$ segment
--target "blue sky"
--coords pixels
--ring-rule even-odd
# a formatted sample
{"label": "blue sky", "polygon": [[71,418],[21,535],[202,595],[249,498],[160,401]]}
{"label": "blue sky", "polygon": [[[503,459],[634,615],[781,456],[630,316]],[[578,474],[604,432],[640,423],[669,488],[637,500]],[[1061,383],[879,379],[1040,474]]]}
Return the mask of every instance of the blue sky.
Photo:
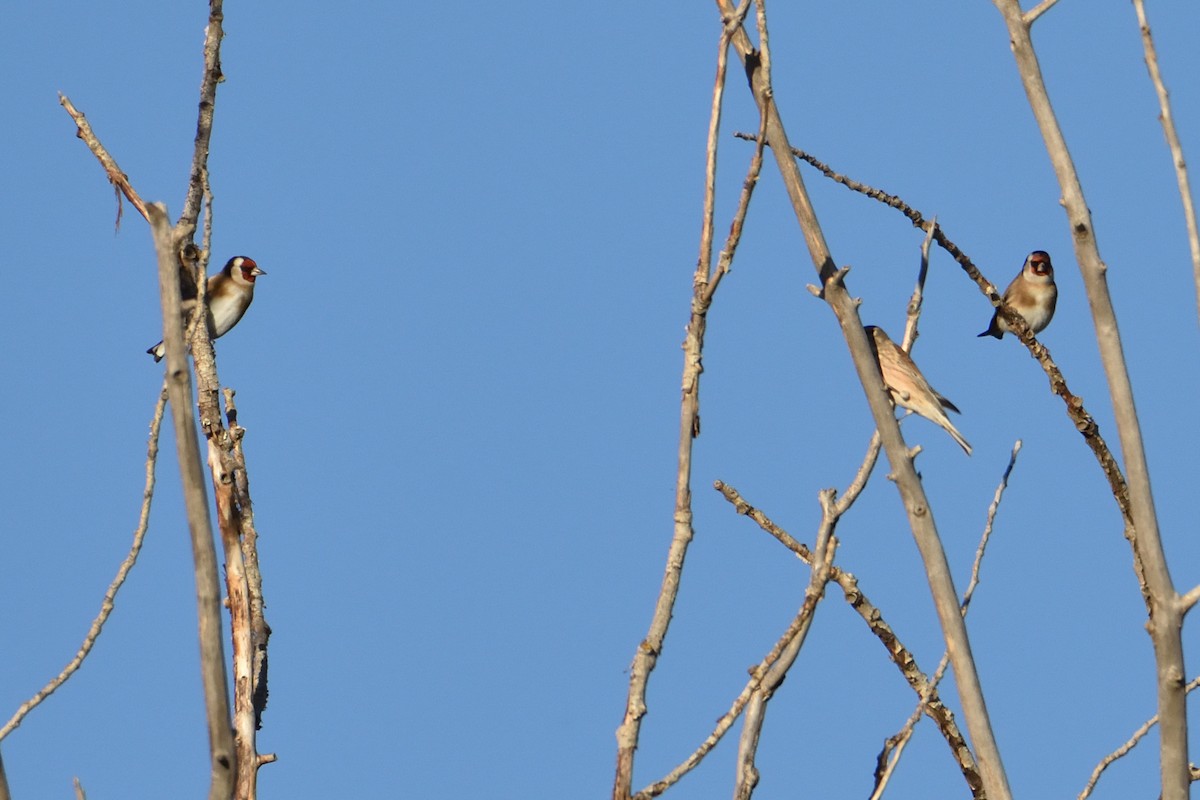
{"label": "blue sky", "polygon": [[[699,233],[705,135],[719,24],[712,4],[446,4],[428,6],[229,5],[210,167],[215,198],[214,262],[249,254],[266,270],[251,313],[218,347],[220,378],[239,393],[271,627],[271,698],[258,745],[280,759],[260,772],[261,796],[602,797],[609,792],[631,657],[648,624],[670,537],[683,334]],[[0,571],[0,714],[6,717],[72,657],[129,542],[140,502],[147,427],[163,372],[142,352],[161,336],[153,253],[146,225],[129,209],[117,234],[112,190],[56,100],[61,90],[82,110],[143,196],[180,210],[190,162],[206,9],[200,4],[132,2],[104,8],[59,2],[14,8],[9,21],[0,247],[7,280],[0,317],[7,431],[0,494],[8,534]],[[1094,765],[1154,711],[1153,659],[1119,518],[1096,464],[1036,365],[1013,340],[976,339],[992,309],[946,255],[934,252],[916,358],[933,384],[964,411],[954,422],[976,448],[970,460],[934,425],[905,421],[960,588],[1013,441],[1024,441],[968,622],[1001,749],[1016,795],[1077,795]],[[872,427],[833,315],[803,289],[814,273],[775,172],[765,170],[739,254],[710,314],[694,475],[696,534],[666,650],[652,679],[635,785],[658,779],[702,740],[799,606],[808,572],[707,487],[726,480],[802,541],[812,542],[819,489],[849,482]],[[999,13],[983,0],[915,8],[880,2],[770,6],[776,94],[793,141],[851,176],[898,194],[940,223],[995,283],[1005,285],[1035,247],[1054,255],[1060,290],[1058,317],[1041,337],[1115,449],[1115,428],[1057,187],[1017,78]],[[1095,219],[1141,414],[1166,548],[1180,589],[1195,585],[1194,480],[1197,314],[1182,214],[1130,3],[1062,3],[1035,26],[1035,42]],[[172,438],[165,433],[148,543],[85,667],[2,744],[14,797],[66,796],[76,775],[92,797],[205,797],[207,780],[190,557]],[[822,606],[806,648],[768,713],[758,797],[868,794],[875,754],[915,702],[877,643],[834,591]],[[942,651],[926,585],[896,494],[880,469],[841,529],[839,558],[930,671]],[[805,172],[819,216],[866,321],[900,332],[921,238],[901,215]],[[1149,11],[1186,153],[1200,148],[1200,18],[1183,4],[1152,3]],[[942,742],[923,725],[888,797],[965,796]],[[723,125],[718,232],[725,232],[751,147],[728,134],[756,126],[752,104],[735,70]],[[1157,778],[1153,737],[1102,780],[1096,798],[1152,795]],[[732,786],[733,738],[678,788],[690,798],[728,797]],[[1194,675],[1197,637],[1185,641]]]}

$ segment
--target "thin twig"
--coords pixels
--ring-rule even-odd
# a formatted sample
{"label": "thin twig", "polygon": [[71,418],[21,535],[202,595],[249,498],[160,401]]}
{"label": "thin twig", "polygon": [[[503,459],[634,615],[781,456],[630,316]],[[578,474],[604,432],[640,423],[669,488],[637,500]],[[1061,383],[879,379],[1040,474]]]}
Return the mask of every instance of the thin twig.
{"label": "thin twig", "polygon": [[[735,769],[734,800],[749,800],[759,780],[756,756],[769,701],[795,662],[805,640],[818,604],[824,597],[837,546],[834,531],[840,518],[835,489],[825,489],[818,494],[823,515],[814,546],[815,553],[810,569],[810,579],[797,620],[801,623],[799,630],[777,660],[771,665],[759,686],[753,690],[743,714],[743,731],[740,737]],[[771,103],[771,60],[765,0],[756,0],[756,24],[759,42],[757,53],[759,75],[763,86],[758,104],[760,114],[759,141],[765,143]],[[761,164],[762,146],[756,149],[756,156]]]}
{"label": "thin twig", "polygon": [[755,692],[759,689],[773,667],[807,626],[811,615],[803,606],[763,659],[750,672],[750,678],[729,709],[718,721],[713,731],[691,755],[662,779],[646,787],[634,795],[634,800],[646,800],[660,795],[698,765],[702,760],[719,742],[741,714]]}
{"label": "thin twig", "polygon": [[[1077,800],[1086,800],[1091,794],[1104,771],[1113,763],[1130,752],[1158,722],[1158,715],[1156,714],[1149,719],[1132,734],[1129,740],[1107,756],[1096,766],[1082,792],[1078,795]],[[1200,685],[1200,676],[1196,676],[1184,688],[1185,693],[1190,693]]]}
{"label": "thin twig", "polygon": [[257,537],[242,441],[246,430],[240,426],[232,388],[225,388],[224,394],[229,433],[233,443],[234,497],[238,512],[240,540],[249,599],[250,639],[253,652],[251,681],[253,688],[251,702],[256,730],[261,727],[261,719],[267,703],[268,693],[267,671],[268,667],[267,649],[271,630],[265,619],[265,606],[257,547]]}
{"label": "thin twig", "polygon": [[140,553],[148,527],[151,504],[155,485],[155,469],[158,452],[158,440],[167,399],[165,385],[160,391],[150,425],[150,431],[145,468],[145,479],[141,509],[130,549],[105,593],[101,606],[76,654],[60,673],[27,701],[21,705],[0,731],[0,740],[4,739],[11,731],[17,728],[28,714],[62,685],[77,671],[93,648],[104,626],[115,607],[115,599],[135,564]]}
{"label": "thin twig", "polygon": [[1185,613],[1195,606],[1200,599],[1200,586],[1194,587],[1180,598],[1180,604],[1183,612]]}
{"label": "thin twig", "polygon": [[[927,690],[921,692],[917,706],[900,730],[887,740],[877,760],[876,784],[870,800],[879,800],[903,753],[928,702],[929,696],[941,682],[949,663],[949,652],[945,651],[933,676],[929,681]],[[1007,466],[997,487],[987,513],[984,529],[976,551],[969,582],[960,605],[961,615],[966,616],[974,593],[980,581],[981,564],[992,532],[996,515],[1022,445],[1021,440],[1017,440],[1013,446]]]}
{"label": "thin twig", "polygon": [[[730,708],[718,721],[714,730],[691,755],[662,779],[641,790],[635,797],[644,799],[659,795],[697,766],[722,738],[739,716],[754,692],[758,690],[763,677],[794,636],[800,623],[798,616],[769,655],[752,674],[751,679],[735,699]],[[879,444],[877,435],[873,437],[863,462],[847,490],[834,506],[834,514],[839,517],[849,509],[862,491],[878,456]],[[746,513],[747,506],[734,489],[717,480],[714,487],[726,493],[726,497],[735,497],[739,513]],[[813,557],[804,545],[791,540],[793,546],[811,566]],[[779,533],[790,540],[790,536],[776,528]],[[832,567],[833,572],[838,573],[837,567]]]}
{"label": "thin twig", "polygon": [[[891,660],[919,698],[926,698],[924,711],[934,721],[949,747],[973,795],[978,798],[983,798],[982,782],[975,759],[958,728],[953,715],[941,701],[936,688],[919,669],[914,655],[905,647],[878,608],[873,605],[859,587],[857,577],[834,566],[829,577],[841,587],[847,601],[885,648]],[[716,487],[739,513],[747,516],[808,564],[813,560],[811,552],[777,525],[765,514],[745,501],[733,487],[717,482]]]}
{"label": "thin twig", "polygon": [[759,773],[755,761],[768,704],[794,664],[810,630],[817,606],[824,597],[838,543],[833,533],[837,522],[834,509],[833,490],[827,489],[819,493],[823,514],[814,548],[809,581],[803,602],[795,620],[797,630],[779,656],[770,666],[757,687],[752,691],[743,713],[743,730],[739,742],[736,766],[735,800],[749,800],[759,780]]}
{"label": "thin twig", "polygon": [[[197,439],[196,422],[192,409],[192,392],[180,315],[179,275],[182,269],[179,242],[168,223],[166,206],[156,203],[148,207],[158,261],[167,367],[166,372],[194,561],[202,678],[210,748],[210,800],[224,800],[232,796],[237,773],[236,756],[230,724],[230,711],[221,628],[221,596],[211,524]],[[205,332],[206,326],[200,325],[198,331]]]}
{"label": "thin twig", "polygon": [[176,228],[181,241],[192,241],[201,209],[205,182],[202,178],[202,173],[207,171],[207,161],[210,148],[217,87],[224,80],[220,60],[220,47],[223,37],[223,0],[209,0],[209,19],[205,30],[204,55],[204,66],[198,108],[198,117],[191,172],[186,198]]}
{"label": "thin twig", "polygon": [[[692,754],[663,778],[638,792],[634,797],[643,800],[660,795],[701,763],[704,758],[720,741],[740,715],[753,694],[757,691],[768,671],[799,630],[799,615],[757,669],[752,671],[750,680],[735,699],[728,711],[719,718],[714,729]],[[835,519],[843,515],[853,504],[865,486],[876,462],[879,451],[879,437],[876,433],[872,438],[862,464],[844,494],[837,498],[832,508]],[[790,548],[811,566],[814,558],[806,546],[796,541],[743,501],[736,490],[717,480],[713,486],[733,503],[739,514],[754,513],[770,527],[775,535],[785,537]],[[831,575],[841,575],[837,567],[831,567]]]}
{"label": "thin twig", "polygon": [[1174,123],[1169,96],[1162,77],[1149,23],[1146,15],[1144,0],[1133,0],[1140,28],[1147,68],[1158,98],[1160,109],[1160,119],[1175,170],[1187,229],[1194,281],[1196,287],[1198,312],[1200,312],[1200,233],[1183,148]]}
{"label": "thin twig", "polygon": [[901,348],[909,353],[918,336],[918,324],[923,302],[923,293],[928,271],[930,246],[937,230],[937,222],[935,217],[931,222],[920,249],[920,260],[917,281],[906,310],[906,321]]}
{"label": "thin twig", "polygon": [[1042,2],[1024,14],[1024,19],[1029,26],[1059,1],[1057,0],[1042,0]]}
{"label": "thin twig", "polygon": [[996,515],[1023,444],[1021,439],[1017,439],[1011,451],[1009,459],[988,509],[984,529],[976,552],[968,585],[963,597],[961,608],[964,618],[980,580],[980,572],[983,558],[993,530]]}
{"label": "thin twig", "polygon": [[761,685],[772,665],[776,662],[805,624],[799,612],[764,658],[750,672],[750,678],[728,710],[717,722],[714,729],[692,754],[663,778],[645,787],[634,796],[634,800],[645,800],[659,796],[697,766],[703,759],[721,740],[741,714],[753,694]]}
{"label": "thin twig", "polygon": [[94,155],[100,162],[110,182],[116,191],[117,205],[116,225],[119,229],[122,214],[121,194],[129,200],[144,218],[148,218],[145,204],[130,183],[127,174],[123,172],[95,135],[84,114],[76,109],[69,99],[60,92],[59,97],[60,103],[77,125],[77,137],[84,141]]}
{"label": "thin twig", "polygon": [[880,450],[880,438],[877,430],[870,439],[866,453],[858,471],[845,491],[837,500],[837,516],[843,515],[855,501],[866,485],[868,479],[877,461]]}

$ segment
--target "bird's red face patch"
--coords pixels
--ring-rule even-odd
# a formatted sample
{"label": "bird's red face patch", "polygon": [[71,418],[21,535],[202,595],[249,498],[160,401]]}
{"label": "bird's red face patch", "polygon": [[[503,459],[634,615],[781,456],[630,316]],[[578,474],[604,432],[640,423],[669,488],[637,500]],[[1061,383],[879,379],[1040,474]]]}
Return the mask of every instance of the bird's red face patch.
{"label": "bird's red face patch", "polygon": [[1049,274],[1052,269],[1049,255],[1043,251],[1036,251],[1030,255],[1030,267],[1035,274],[1042,276]]}
{"label": "bird's red face patch", "polygon": [[241,261],[240,268],[242,276],[246,281],[253,283],[260,272],[257,267],[257,264],[252,259],[243,257]]}

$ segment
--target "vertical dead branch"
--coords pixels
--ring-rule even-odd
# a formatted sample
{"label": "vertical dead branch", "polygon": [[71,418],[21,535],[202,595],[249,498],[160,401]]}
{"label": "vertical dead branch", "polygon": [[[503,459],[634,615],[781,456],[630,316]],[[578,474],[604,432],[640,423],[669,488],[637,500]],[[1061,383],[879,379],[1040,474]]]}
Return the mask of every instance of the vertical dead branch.
{"label": "vertical dead branch", "polygon": [[191,174],[187,193],[181,215],[176,225],[181,241],[192,241],[203,202],[206,181],[207,163],[211,138],[217,86],[224,79],[220,63],[220,47],[223,36],[223,0],[210,0],[209,20],[205,30],[204,55],[204,71],[200,92],[198,118]]}
{"label": "vertical dead branch", "polygon": [[255,737],[256,717],[253,706],[253,649],[251,634],[249,593],[240,541],[240,513],[234,497],[234,481],[232,473],[225,468],[225,455],[214,438],[208,440],[208,461],[213,481],[218,519],[225,560],[227,594],[231,620],[231,637],[233,653],[234,697],[233,720],[238,769],[236,797],[240,800],[252,800],[256,795],[256,778],[258,766]]}
{"label": "vertical dead branch", "polygon": [[[267,630],[262,614],[261,578],[253,536],[248,542],[244,535],[247,525],[244,515],[249,509],[248,483],[245,477],[245,461],[231,432],[222,425],[219,382],[213,349],[206,326],[199,325],[191,342],[196,374],[200,423],[208,442],[208,463],[213,484],[226,567],[226,580],[230,611],[234,677],[234,725],[237,756],[236,797],[245,800],[256,798],[257,768],[273,759],[260,757],[256,748],[256,732],[264,703],[265,681],[260,686],[257,679],[265,674]],[[223,37],[223,0],[210,0],[209,21],[205,31],[204,64],[191,175],[184,207],[175,229],[179,241],[190,242],[194,237],[201,211],[207,208],[198,268],[196,272],[201,303],[205,293],[205,266],[209,255],[212,226],[212,199],[207,162],[213,124],[217,85],[224,80],[220,62],[220,48]],[[254,581],[247,576],[247,552],[252,552]]]}
{"label": "vertical dead branch", "polygon": [[229,433],[233,443],[234,497],[238,513],[241,546],[249,599],[250,639],[253,647],[252,680],[253,692],[252,703],[256,729],[261,727],[261,718],[266,706],[268,693],[267,674],[267,649],[271,630],[265,619],[265,605],[257,548],[257,531],[255,527],[242,441],[246,431],[239,425],[233,390],[226,387],[224,394]]}
{"label": "vertical dead branch", "polygon": [[[209,727],[213,776],[210,797],[231,797],[250,800],[256,796],[257,767],[275,758],[257,755],[254,739],[265,703],[266,646],[270,631],[263,617],[262,584],[258,564],[240,427],[235,434],[222,426],[215,357],[203,313],[197,314],[185,339],[180,311],[181,287],[203,310],[206,302],[206,271],[212,234],[212,197],[207,166],[217,87],[223,79],[220,63],[223,22],[222,0],[211,0],[203,50],[204,65],[190,178],[181,218],[172,230],[163,205],[145,206],[124,175],[98,141],[83,115],[63,96],[60,101],[77,125],[78,133],[101,162],[110,180],[151,222],[159,262],[167,356],[167,382],[177,434],[196,568],[202,651],[202,671]],[[229,726],[229,706],[220,641],[220,599],[208,509],[202,483],[198,483],[199,457],[191,408],[191,385],[183,342],[190,342],[195,364],[201,426],[208,442],[208,456],[226,559],[234,657],[236,752]],[[206,209],[202,248],[193,245],[201,212]],[[173,278],[165,273],[167,263],[176,269]],[[230,425],[234,425],[234,410],[230,407]]]}
{"label": "vertical dead branch", "polygon": [[[767,117],[766,135],[824,290],[824,298],[837,316],[878,429],[919,550],[922,557],[944,637],[951,652],[958,690],[969,730],[976,749],[985,788],[990,800],[1010,800],[1011,794],[991,725],[963,620],[958,609],[958,597],[928,501],[900,431],[858,315],[857,305],[844,286],[842,273],[837,270],[794,159],[772,91],[757,66],[759,56],[743,30],[737,30],[732,41],[746,67],[756,104]],[[728,0],[716,0],[723,16],[731,12]]]}
{"label": "vertical dead branch", "polygon": [[1147,68],[1159,102],[1161,123],[1174,166],[1187,228],[1194,282],[1196,287],[1198,313],[1200,313],[1200,234],[1188,173],[1181,143],[1175,127],[1168,92],[1163,81],[1143,0],[1132,0],[1139,24]]}
{"label": "vertical dead branch", "polygon": [[192,389],[184,341],[180,305],[179,275],[180,271],[179,242],[169,224],[165,205],[157,203],[148,207],[158,261],[167,367],[167,387],[173,419],[194,559],[201,658],[201,671],[209,733],[211,764],[210,800],[225,800],[233,795],[236,773],[234,742],[229,723],[230,713],[221,630],[221,596],[211,524],[197,439],[196,423],[192,411]]}
{"label": "vertical dead branch", "polygon": [[1184,681],[1185,672],[1182,642],[1182,602],[1173,585],[1162,546],[1141,433],[1118,326],[1089,209],[1077,173],[1051,103],[1031,37],[1031,20],[1022,15],[1018,0],[992,0],[1005,21],[1017,69],[1060,186],[1061,196],[1073,236],[1074,248],[1089,301],[1101,359],[1105,370],[1127,476],[1133,529],[1128,535],[1145,577],[1150,632],[1156,658],[1163,800],[1186,800],[1190,785]]}
{"label": "vertical dead branch", "polygon": [[238,756],[237,799],[254,800],[257,790],[257,769],[274,758],[263,758],[257,753],[256,734],[266,700],[266,648],[269,630],[263,615],[262,584],[256,547],[256,532],[253,527],[244,456],[239,445],[244,429],[236,426],[236,410],[232,405],[233,390],[225,389],[225,395],[231,428],[222,427],[219,418],[204,427],[208,438],[208,461],[213,482],[221,539],[226,561],[226,582],[231,621],[231,638],[233,646],[234,691],[233,725]]}
{"label": "vertical dead branch", "polygon": [[[705,188],[700,251],[694,276],[691,312],[683,346],[684,359],[673,533],[662,584],[647,635],[639,645],[630,668],[630,681],[624,718],[617,730],[617,760],[613,789],[613,800],[627,800],[632,790],[634,754],[638,744],[641,720],[647,711],[646,686],[663,646],[677,597],[687,550],[694,535],[690,486],[693,440],[700,432],[699,393],[703,346],[708,310],[717,287],[727,271],[740,236],[742,220],[757,178],[757,172],[753,163],[742,194],[742,200],[717,270],[712,271],[717,143],[722,105],[730,36],[741,25],[750,1],[744,0],[740,8],[726,17],[720,39],[707,145]],[[761,165],[761,151],[756,163]]]}

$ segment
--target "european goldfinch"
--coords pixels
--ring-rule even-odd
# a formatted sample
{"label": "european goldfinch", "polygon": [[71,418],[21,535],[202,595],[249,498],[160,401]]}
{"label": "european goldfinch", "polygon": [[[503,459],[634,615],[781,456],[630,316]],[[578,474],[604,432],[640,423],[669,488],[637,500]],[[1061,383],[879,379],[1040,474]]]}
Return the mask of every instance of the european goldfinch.
{"label": "european goldfinch", "polygon": [[[1045,329],[1053,318],[1057,297],[1057,289],[1054,279],[1054,273],[1049,254],[1039,250],[1031,253],[1026,259],[1021,271],[1004,292],[1003,299],[1011,308],[1022,316],[1035,334]],[[989,335],[1001,340],[1005,332],[1011,332],[1011,328],[997,310],[993,315],[988,329],[977,335],[981,337]]]}
{"label": "european goldfinch", "polygon": [[[211,339],[217,339],[237,325],[252,302],[257,276],[266,274],[250,257],[236,256],[228,261],[221,272],[209,277],[207,283],[208,329]],[[146,351],[158,362],[165,356],[165,347],[161,341]],[[185,325],[195,307],[196,298],[191,298],[182,302]]]}

